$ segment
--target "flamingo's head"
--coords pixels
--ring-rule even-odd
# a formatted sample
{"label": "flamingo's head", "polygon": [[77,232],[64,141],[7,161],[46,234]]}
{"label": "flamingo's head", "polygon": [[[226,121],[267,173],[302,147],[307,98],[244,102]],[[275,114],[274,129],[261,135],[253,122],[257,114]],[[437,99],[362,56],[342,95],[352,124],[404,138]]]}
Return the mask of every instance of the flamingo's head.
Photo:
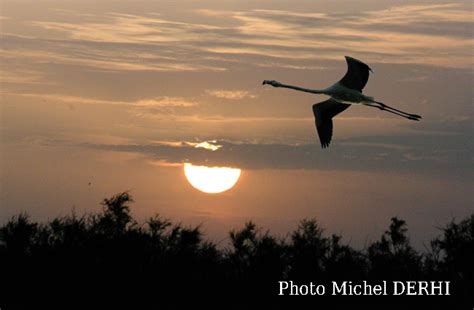
{"label": "flamingo's head", "polygon": [[262,83],[262,85],[266,85],[266,84],[270,85],[274,87],[280,87],[281,85],[281,83],[277,81],[273,80],[264,80]]}

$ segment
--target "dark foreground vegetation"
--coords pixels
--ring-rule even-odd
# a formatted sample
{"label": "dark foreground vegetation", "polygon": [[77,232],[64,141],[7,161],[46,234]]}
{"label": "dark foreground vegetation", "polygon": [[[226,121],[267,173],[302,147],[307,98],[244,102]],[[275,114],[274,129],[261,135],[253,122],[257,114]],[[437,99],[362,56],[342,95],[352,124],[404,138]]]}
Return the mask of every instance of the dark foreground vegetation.
{"label": "dark foreground vegetation", "polygon": [[[273,303],[278,306],[301,301],[317,304],[320,298],[330,299],[335,297],[298,296],[278,297],[278,280],[292,280],[297,283],[366,280],[373,283],[383,280],[451,280],[451,297],[409,297],[414,298],[433,298],[437,302],[445,301],[471,303],[474,290],[474,214],[459,222],[452,222],[440,230],[440,236],[431,241],[430,247],[425,253],[419,253],[410,245],[405,221],[392,217],[388,230],[376,241],[363,250],[358,250],[342,243],[340,235],[327,236],[315,220],[303,220],[287,238],[281,239],[261,230],[253,223],[248,223],[240,230],[230,232],[230,245],[223,249],[204,239],[199,227],[184,227],[157,216],[140,225],[130,215],[129,203],[133,201],[129,194],[124,192],[102,202],[103,212],[85,216],[72,215],[54,219],[46,223],[35,223],[25,213],[15,217],[0,227],[0,277],[1,285],[0,306],[9,305],[13,306],[51,304],[69,308],[80,305],[93,308],[99,304],[149,304],[174,306],[186,303],[210,307],[230,308],[234,305],[252,305],[257,300]],[[387,303],[389,297],[346,297],[345,302],[372,302]],[[405,300],[401,297],[394,302]]]}

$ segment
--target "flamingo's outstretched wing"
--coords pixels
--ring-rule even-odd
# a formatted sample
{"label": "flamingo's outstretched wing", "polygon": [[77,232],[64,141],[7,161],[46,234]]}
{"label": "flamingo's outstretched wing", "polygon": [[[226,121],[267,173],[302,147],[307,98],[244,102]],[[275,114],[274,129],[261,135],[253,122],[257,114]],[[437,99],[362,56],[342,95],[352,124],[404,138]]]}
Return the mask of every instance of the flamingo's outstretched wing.
{"label": "flamingo's outstretched wing", "polygon": [[369,76],[369,71],[372,71],[370,67],[366,64],[354,58],[347,56],[345,56],[348,68],[346,73],[343,78],[338,82],[348,88],[357,90],[361,92],[367,83]]}
{"label": "flamingo's outstretched wing", "polygon": [[351,105],[338,102],[333,99],[330,99],[323,102],[315,104],[312,107],[315,118],[315,122],[318,135],[319,136],[322,148],[328,147],[332,138],[333,128],[332,118],[346,109]]}

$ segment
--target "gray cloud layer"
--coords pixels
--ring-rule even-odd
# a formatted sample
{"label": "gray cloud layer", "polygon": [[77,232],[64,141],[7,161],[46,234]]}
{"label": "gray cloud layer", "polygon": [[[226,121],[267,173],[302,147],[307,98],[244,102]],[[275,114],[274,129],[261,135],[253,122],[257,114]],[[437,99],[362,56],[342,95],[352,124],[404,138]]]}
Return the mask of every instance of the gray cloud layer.
{"label": "gray cloud layer", "polygon": [[473,153],[474,147],[470,137],[462,134],[453,133],[449,134],[428,134],[412,136],[375,136],[336,142],[328,150],[323,150],[316,144],[305,144],[299,145],[277,144],[236,143],[225,141],[215,141],[222,147],[214,151],[195,147],[187,142],[175,143],[129,144],[112,145],[108,144],[82,144],[83,147],[104,150],[145,154],[152,159],[167,163],[179,163],[190,162],[197,165],[218,166],[229,166],[247,169],[299,169],[344,170],[407,171],[438,175],[466,177],[470,178],[474,176],[470,168],[474,163]]}

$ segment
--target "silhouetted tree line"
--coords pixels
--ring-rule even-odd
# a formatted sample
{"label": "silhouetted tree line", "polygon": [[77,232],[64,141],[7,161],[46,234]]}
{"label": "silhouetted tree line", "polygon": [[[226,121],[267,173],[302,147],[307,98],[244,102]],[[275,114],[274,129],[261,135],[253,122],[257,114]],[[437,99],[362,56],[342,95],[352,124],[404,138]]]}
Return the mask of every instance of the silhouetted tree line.
{"label": "silhouetted tree line", "polygon": [[25,213],[15,216],[0,228],[1,303],[16,305],[68,301],[69,306],[86,301],[96,300],[132,303],[179,304],[183,302],[208,303],[225,298],[225,306],[250,302],[254,298],[275,298],[278,292],[278,281],[287,279],[296,282],[311,281],[321,283],[340,280],[437,280],[452,280],[452,294],[459,300],[472,301],[474,272],[474,214],[459,222],[452,222],[442,229],[442,234],[432,241],[428,251],[419,254],[410,244],[405,221],[393,217],[387,231],[364,250],[357,250],[341,242],[341,237],[336,235],[326,236],[316,220],[312,219],[301,221],[297,229],[284,239],[260,230],[253,222],[246,223],[242,229],[230,232],[230,245],[223,249],[204,239],[200,227],[185,227],[158,216],[153,217],[141,224],[131,217],[129,204],[133,201],[129,193],[124,192],[102,202],[103,209],[100,213],[81,216],[74,214],[53,219],[45,223],[33,222]]}

